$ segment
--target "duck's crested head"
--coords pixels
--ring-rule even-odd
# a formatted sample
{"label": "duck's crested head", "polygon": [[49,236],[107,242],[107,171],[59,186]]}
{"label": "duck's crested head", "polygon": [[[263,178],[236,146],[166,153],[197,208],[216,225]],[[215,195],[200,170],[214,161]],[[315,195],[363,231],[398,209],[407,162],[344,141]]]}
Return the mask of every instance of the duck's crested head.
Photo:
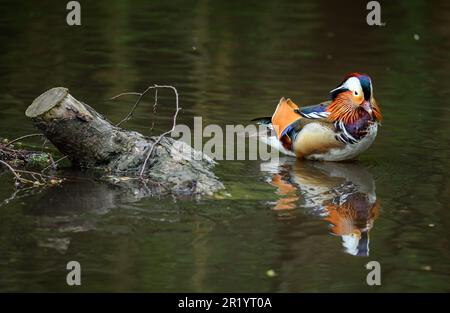
{"label": "duck's crested head", "polygon": [[[381,121],[382,117],[378,106],[373,95],[373,86],[371,78],[366,74],[355,72],[346,75],[341,83],[334,89],[330,91],[332,105],[330,105],[330,109],[339,109],[334,111],[335,115],[331,110],[332,115],[332,119],[336,120],[345,113],[353,112],[356,113],[361,110],[364,110],[376,120]],[[357,118],[357,114],[346,114],[347,118],[353,119]]]}
{"label": "duck's crested head", "polygon": [[350,91],[353,96],[354,103],[361,103],[365,100],[369,102],[373,95],[373,88],[371,78],[366,74],[354,72],[346,75],[341,83],[334,89],[329,92],[333,101],[340,93]]}

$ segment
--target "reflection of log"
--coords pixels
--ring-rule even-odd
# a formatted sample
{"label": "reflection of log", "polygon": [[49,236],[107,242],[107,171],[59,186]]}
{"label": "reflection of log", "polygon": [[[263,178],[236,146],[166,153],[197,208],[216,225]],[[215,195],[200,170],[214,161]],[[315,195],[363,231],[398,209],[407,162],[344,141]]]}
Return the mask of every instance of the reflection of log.
{"label": "reflection of log", "polygon": [[[115,175],[137,176],[153,143],[157,140],[153,137],[149,138],[139,133],[122,129],[113,125],[91,107],[77,100],[69,94],[67,88],[58,87],[49,90],[36,98],[26,111],[26,116],[32,118],[35,124],[44,134],[63,154],[67,155],[74,165],[83,168],[92,168],[109,172]],[[184,143],[168,138],[163,138],[156,146],[144,172],[149,182],[157,184],[167,190],[177,193],[200,194],[210,194],[222,188],[221,183],[210,170],[214,162],[204,155],[200,160],[191,156],[202,152],[195,151]]]}

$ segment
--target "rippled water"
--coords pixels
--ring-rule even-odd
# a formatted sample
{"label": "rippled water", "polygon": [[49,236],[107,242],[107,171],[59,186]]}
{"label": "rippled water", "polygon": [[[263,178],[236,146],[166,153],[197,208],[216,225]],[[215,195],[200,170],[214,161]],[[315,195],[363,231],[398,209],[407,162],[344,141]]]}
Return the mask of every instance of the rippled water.
{"label": "rippled water", "polygon": [[[6,173],[0,176],[0,291],[282,291],[450,291],[450,196],[449,166],[450,118],[449,5],[446,1],[426,2],[382,3],[383,27],[370,27],[365,23],[365,3],[317,1],[90,1],[82,4],[82,27],[70,27],[65,24],[65,2],[49,1],[34,2],[2,1],[0,5],[0,82],[0,137],[13,138],[36,131],[23,112],[36,96],[53,86],[67,86],[75,97],[88,103],[116,122],[127,113],[131,99],[107,101],[111,96],[124,91],[139,91],[152,84],[172,84],[179,90],[183,109],[179,122],[192,126],[194,116],[202,116],[205,124],[247,123],[251,118],[271,114],[280,96],[288,96],[302,106],[323,101],[347,72],[358,71],[370,73],[385,120],[374,145],[354,163],[313,163],[284,158],[277,164],[259,161],[220,161],[215,170],[231,196],[223,199],[175,200],[170,197],[138,199],[132,191],[113,188],[84,177],[65,183],[59,187],[13,194],[12,178]],[[161,93],[156,124],[152,131],[152,99],[147,99],[127,127],[147,134],[156,134],[170,127],[174,98],[168,93]],[[82,286],[75,289],[67,287],[65,264],[71,260],[80,261],[82,268]],[[365,263],[378,260],[382,268],[382,286],[367,287]],[[31,147],[40,147],[42,142],[30,139]],[[64,175],[81,176],[77,172],[66,170]]]}

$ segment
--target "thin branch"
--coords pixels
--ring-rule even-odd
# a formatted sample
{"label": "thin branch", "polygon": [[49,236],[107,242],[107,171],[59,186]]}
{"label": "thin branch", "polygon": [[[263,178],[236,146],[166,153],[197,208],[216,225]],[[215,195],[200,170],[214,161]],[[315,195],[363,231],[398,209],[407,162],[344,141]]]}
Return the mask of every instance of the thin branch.
{"label": "thin branch", "polygon": [[[125,122],[131,119],[133,116],[135,110],[145,95],[150,89],[151,91],[151,87],[150,87],[145,90],[145,91],[141,93],[135,92],[130,92],[122,93],[111,98],[110,99],[110,100],[114,100],[122,96],[127,95],[136,95],[140,96],[138,98],[132,107],[130,111],[120,122],[115,125],[118,126],[118,127]],[[155,87],[156,87],[156,85],[152,86]]]}
{"label": "thin branch", "polygon": [[148,160],[150,159],[156,146],[161,140],[164,136],[168,135],[175,130],[176,126],[177,118],[178,114],[181,109],[179,106],[179,96],[176,88],[172,86],[158,86],[156,85],[153,87],[158,88],[168,88],[173,90],[175,94],[176,98],[176,110],[173,119],[173,124],[171,129],[161,134],[153,144],[152,147],[146,157],[142,167],[139,175],[141,179],[143,178],[143,174],[146,168]]}
{"label": "thin branch", "polygon": [[44,141],[42,145],[41,150],[43,151],[48,141],[48,139],[46,138],[44,138]]}
{"label": "thin branch", "polygon": [[43,173],[47,170],[51,168],[56,169],[57,164],[62,161],[68,158],[68,156],[65,156],[55,161],[54,162],[52,157],[51,159],[52,163],[43,169],[42,168],[41,173]]}
{"label": "thin branch", "polygon": [[[156,114],[157,105],[158,101],[158,89],[155,89],[154,103],[153,106],[153,114]],[[153,118],[152,123],[150,130],[150,135],[151,135],[154,128],[155,122]]]}
{"label": "thin branch", "polygon": [[39,133],[34,133],[36,134],[31,134],[22,136],[13,140],[8,142],[5,146],[6,147],[14,143],[23,139],[30,138],[28,137],[44,136],[43,134]]}
{"label": "thin branch", "polygon": [[110,100],[114,100],[122,96],[127,95],[141,95],[141,93],[135,92],[124,92],[126,93],[122,93],[115,96],[111,98],[110,99]]}
{"label": "thin branch", "polygon": [[16,181],[20,181],[22,183],[26,184],[26,183],[30,184],[34,184],[34,182],[30,180],[23,178],[18,174],[18,172],[7,163],[1,160],[0,159],[0,164],[3,164],[14,176],[16,180]]}
{"label": "thin branch", "polygon": [[155,89],[155,102],[153,106],[153,110],[155,113],[158,99],[158,94],[157,92],[158,88],[162,88],[171,89],[175,93],[176,99],[176,110],[173,119],[173,125],[170,130],[165,132],[159,136],[153,144],[145,159],[139,175],[142,180],[148,161],[153,153],[155,148],[159,143],[163,137],[169,135],[175,129],[177,120],[178,114],[181,109],[179,106],[179,96],[176,88],[172,86],[168,85],[158,85],[149,86],[143,93],[134,92],[130,92],[122,93],[111,98],[113,100],[125,95],[137,95],[139,96],[129,112],[124,119],[119,122],[116,126],[119,126],[123,123],[131,119],[133,115],[135,110],[143,98],[150,90]]}
{"label": "thin branch", "polygon": [[13,168],[7,163],[1,160],[0,159],[0,163],[4,165],[15,177],[15,178],[19,180],[21,179],[20,175],[16,172],[17,171],[13,169],[15,168]]}
{"label": "thin branch", "polygon": [[37,176],[41,179],[43,178],[47,178],[51,179],[55,178],[54,176],[44,175],[40,173],[24,170],[20,170],[16,169],[17,174],[18,173],[22,173],[32,175],[33,177]]}
{"label": "thin branch", "polygon": [[[31,185],[31,187],[40,187],[48,185],[54,185],[59,184],[67,178],[61,177],[51,176],[36,172],[24,170],[15,169],[10,165],[6,162],[0,160],[0,164],[4,165],[9,171],[13,174],[16,181],[16,188],[20,187],[20,184],[27,185]],[[28,178],[21,177],[28,175]]]}

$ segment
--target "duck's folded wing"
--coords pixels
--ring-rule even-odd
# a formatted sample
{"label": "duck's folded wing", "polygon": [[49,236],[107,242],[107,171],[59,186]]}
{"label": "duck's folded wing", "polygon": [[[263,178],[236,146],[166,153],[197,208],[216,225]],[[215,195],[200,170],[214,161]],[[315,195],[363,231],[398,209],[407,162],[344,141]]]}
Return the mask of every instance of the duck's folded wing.
{"label": "duck's folded wing", "polygon": [[284,128],[283,132],[280,133],[280,139],[286,136],[293,140],[295,136],[307,125],[311,123],[319,124],[332,130],[336,129],[335,128],[334,125],[325,118],[310,119],[306,118],[301,118],[288,125]]}
{"label": "duck's folded wing", "polygon": [[[315,122],[335,130],[334,125],[331,121],[328,120],[329,113],[326,110],[331,101],[326,101],[319,104],[300,108],[294,104],[295,108],[291,105],[288,107],[294,108],[294,112],[300,116],[300,118],[296,117],[290,124],[280,125],[280,132],[278,137],[280,138],[287,135],[291,138],[293,138],[293,135],[297,133],[306,125],[310,123]],[[286,102],[293,104],[293,103],[289,98]],[[279,106],[283,103],[281,100]],[[285,109],[289,106],[285,105]],[[285,121],[289,121],[287,118]]]}
{"label": "duck's folded wing", "polygon": [[300,108],[295,111],[303,117],[309,119],[319,119],[326,118],[330,115],[329,114],[326,110],[329,105],[332,101],[326,101],[319,104]]}
{"label": "duck's folded wing", "polygon": [[270,129],[273,134],[274,131],[276,138],[287,151],[292,151],[294,137],[295,139],[297,135],[308,123],[317,123],[324,126],[332,131],[335,130],[334,124],[328,120],[328,113],[326,109],[330,102],[324,102],[316,105],[300,108],[290,99],[281,98],[272,118],[266,117],[252,120],[259,124],[266,124]]}

